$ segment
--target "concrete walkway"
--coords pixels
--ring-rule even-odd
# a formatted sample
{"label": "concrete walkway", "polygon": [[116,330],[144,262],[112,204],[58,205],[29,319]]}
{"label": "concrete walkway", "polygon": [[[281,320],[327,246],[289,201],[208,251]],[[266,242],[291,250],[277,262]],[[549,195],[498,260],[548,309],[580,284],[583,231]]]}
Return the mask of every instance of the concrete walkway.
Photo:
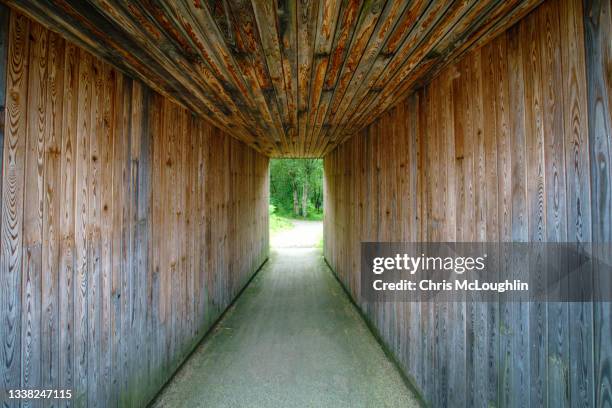
{"label": "concrete walkway", "polygon": [[387,357],[323,261],[319,249],[277,249],[271,254],[271,258],[214,330],[204,341],[154,402],[153,406],[162,407],[406,407],[419,406],[417,400],[404,383],[396,368]]}

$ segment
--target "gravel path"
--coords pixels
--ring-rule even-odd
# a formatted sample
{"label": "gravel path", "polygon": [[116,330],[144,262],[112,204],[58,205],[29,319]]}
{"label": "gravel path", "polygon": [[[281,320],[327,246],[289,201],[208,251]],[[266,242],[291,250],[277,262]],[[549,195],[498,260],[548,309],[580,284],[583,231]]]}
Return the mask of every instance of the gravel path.
{"label": "gravel path", "polygon": [[323,260],[319,249],[283,248],[273,250],[269,260],[221,321],[199,346],[154,402],[153,407],[226,408],[300,408],[305,407],[328,408],[373,408],[418,407],[419,403],[413,393],[405,384],[398,370],[388,358]]}
{"label": "gravel path", "polygon": [[271,235],[270,240],[270,244],[272,248],[309,248],[316,247],[323,235],[323,223],[320,221],[313,221],[291,220],[294,225],[294,228],[277,232]]}

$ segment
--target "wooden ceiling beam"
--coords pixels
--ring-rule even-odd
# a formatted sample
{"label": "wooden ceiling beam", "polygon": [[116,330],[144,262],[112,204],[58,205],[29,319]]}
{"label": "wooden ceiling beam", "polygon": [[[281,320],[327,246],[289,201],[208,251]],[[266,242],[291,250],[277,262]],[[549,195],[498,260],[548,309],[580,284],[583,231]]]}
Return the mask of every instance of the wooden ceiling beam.
{"label": "wooden ceiling beam", "polygon": [[319,9],[313,59],[313,66],[311,78],[308,113],[307,118],[306,131],[308,138],[305,142],[305,152],[311,152],[311,142],[320,103],[326,75],[336,31],[339,14],[341,11],[341,0],[324,1]]}
{"label": "wooden ceiling beam", "polygon": [[298,104],[297,108],[298,120],[298,137],[299,143],[297,155],[306,156],[307,125],[309,114],[309,103],[311,87],[312,71],[315,41],[314,40],[317,30],[319,2],[316,0],[299,0],[297,3],[297,30],[298,70],[297,78]]}
{"label": "wooden ceiling beam", "polygon": [[[268,140],[271,122],[269,116],[262,116],[259,108],[264,100],[257,82],[246,72],[242,70],[231,45],[219,26],[218,20],[214,18],[209,7],[217,2],[205,2],[199,6],[192,2],[159,2],[165,11],[165,15],[169,16],[168,24],[172,24],[182,32],[183,37],[190,39],[200,52],[204,59],[215,65],[216,69],[224,78],[230,98],[238,101],[239,106],[249,118],[248,123],[249,128],[257,135],[257,143],[275,149],[275,144]],[[163,18],[164,14],[159,17]]]}
{"label": "wooden ceiling beam", "polygon": [[[323,123],[328,125],[323,133],[318,137],[327,135],[342,98],[366,50],[374,33],[381,16],[384,17],[383,10],[393,9],[393,5],[397,5],[400,1],[391,1],[375,0],[375,1],[365,4],[362,10],[346,56],[339,71],[335,86],[328,106],[325,114]],[[321,143],[319,139],[315,139],[315,147],[319,143]],[[371,51],[368,47],[367,52]],[[389,4],[389,8],[385,7]]]}
{"label": "wooden ceiling beam", "polygon": [[270,157],[320,157],[373,121],[462,55],[488,41],[533,9],[542,0],[463,0],[450,2],[443,0],[177,0],[3,0],[123,71],[187,107],[211,123]]}
{"label": "wooden ceiling beam", "polygon": [[412,8],[413,1],[408,0],[388,2],[383,12],[378,26],[368,42],[367,49],[360,61],[358,67],[344,73],[343,75],[351,75],[350,83],[346,84],[342,97],[338,95],[332,103],[331,115],[328,121],[332,126],[328,134],[333,135],[336,128],[340,125],[349,106],[360,86],[363,82],[366,76],[372,69],[374,65],[379,59],[380,55],[388,49],[386,45],[389,40],[397,38],[397,32],[407,32],[406,22],[406,18]]}
{"label": "wooden ceiling beam", "polygon": [[454,37],[455,41],[440,41],[441,46],[437,47],[438,51],[431,53],[436,58],[430,58],[423,62],[423,66],[415,68],[424,72],[410,73],[410,78],[406,79],[407,74],[403,73],[394,83],[396,87],[388,86],[370,103],[372,108],[368,114],[363,115],[354,122],[355,128],[362,128],[371,122],[367,115],[375,115],[386,110],[399,102],[404,94],[409,93],[411,89],[415,89],[424,82],[418,81],[429,76],[432,71],[438,72],[450,62],[455,60],[462,55],[464,51],[473,49],[475,40],[488,32],[494,36],[501,32],[500,28],[514,23],[536,6],[541,0],[535,1],[504,1],[496,2],[494,10],[489,10],[480,17],[486,19],[479,24],[466,28],[467,32],[453,36],[447,32],[448,36]]}
{"label": "wooden ceiling beam", "polygon": [[249,0],[235,0],[227,3],[232,30],[235,36],[236,46],[242,57],[237,57],[238,63],[254,88],[258,88],[258,96],[259,104],[267,121],[269,117],[271,129],[277,148],[273,155],[281,155],[290,152],[279,111],[278,103],[265,59],[253,10]]}
{"label": "wooden ceiling beam", "polygon": [[357,127],[364,115],[368,114],[374,102],[380,100],[382,94],[392,86],[396,86],[400,79],[405,73],[417,68],[418,63],[441,38],[444,33],[448,32],[462,15],[477,4],[486,3],[486,0],[472,0],[468,1],[451,3],[442,1],[433,4],[423,16],[418,25],[423,28],[414,35],[408,37],[399,52],[392,60],[380,77],[373,83],[372,88],[380,88],[381,92],[370,92],[366,94],[366,98],[360,102],[349,121]]}
{"label": "wooden ceiling beam", "polygon": [[272,2],[265,0],[253,0],[252,5],[263,51],[271,80],[273,85],[276,96],[283,128],[283,133],[287,141],[287,145],[293,148],[292,143],[292,139],[290,131],[291,125],[288,100],[285,84],[285,79],[280,41],[278,34],[278,26],[277,11]]}
{"label": "wooden ceiling beam", "polygon": [[314,119],[314,125],[311,131],[310,138],[310,150],[314,152],[314,148],[318,145],[317,141],[322,130],[325,125],[324,121],[342,65],[348,52],[348,47],[352,40],[353,34],[358,23],[358,19],[361,13],[363,2],[356,0],[349,0],[342,3],[342,9],[340,13],[332,46],[327,64],[325,77],[323,83],[322,92]]}

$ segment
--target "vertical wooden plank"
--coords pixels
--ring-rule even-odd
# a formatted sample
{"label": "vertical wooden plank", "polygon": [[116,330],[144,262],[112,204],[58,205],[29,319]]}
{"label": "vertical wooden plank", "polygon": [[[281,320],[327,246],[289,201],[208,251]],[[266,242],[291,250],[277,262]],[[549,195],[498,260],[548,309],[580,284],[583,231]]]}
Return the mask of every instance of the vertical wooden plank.
{"label": "vertical wooden plank", "polygon": [[[128,294],[129,308],[129,314],[127,318],[129,330],[126,341],[127,352],[126,373],[128,395],[126,395],[127,400],[130,405],[136,405],[142,391],[140,384],[140,378],[145,362],[141,359],[133,359],[133,355],[140,355],[142,342],[138,339],[143,335],[140,324],[142,320],[141,291],[146,282],[143,276],[145,261],[143,252],[146,248],[146,243],[142,241],[145,228],[141,228],[139,207],[142,196],[140,180],[141,172],[140,166],[141,154],[141,142],[143,138],[143,91],[142,86],[139,82],[131,81],[131,95],[130,110],[126,112],[130,124],[129,131],[130,148],[128,157],[130,170],[127,188],[129,192],[128,220],[129,230],[129,290]],[[142,220],[146,223],[146,219]]]}
{"label": "vertical wooden plank", "polygon": [[[409,166],[410,176],[413,195],[411,205],[413,212],[413,224],[411,230],[411,235],[410,242],[419,242],[421,239],[420,235],[422,231],[421,225],[423,216],[421,212],[422,207],[421,203],[422,189],[421,168],[422,164],[421,135],[421,125],[420,121],[421,115],[421,93],[416,93],[411,103],[410,112],[411,120],[409,125],[410,131],[411,144]],[[412,335],[408,339],[408,355],[414,363],[414,368],[411,374],[417,384],[422,384],[423,363],[422,354],[423,333],[419,329],[422,306],[420,302],[415,302],[410,304],[410,312],[409,329]]]}
{"label": "vertical wooden plank", "polygon": [[[138,181],[139,198],[137,210],[137,227],[136,234],[138,245],[136,256],[140,282],[138,297],[139,317],[138,333],[142,336],[147,336],[149,330],[150,312],[148,298],[149,289],[151,282],[149,272],[151,268],[151,228],[150,211],[152,179],[151,174],[152,152],[150,129],[150,117],[151,93],[148,88],[143,87],[141,128],[140,143],[140,153]],[[152,392],[147,388],[147,383],[150,372],[149,366],[150,360],[140,362],[138,389],[140,393],[138,403],[145,404],[148,394]],[[140,355],[149,355],[151,343],[147,342],[138,342],[136,353]]]}
{"label": "vertical wooden plank", "polygon": [[130,405],[130,387],[132,378],[130,368],[131,361],[130,346],[132,328],[133,307],[132,298],[133,266],[133,219],[132,162],[131,158],[132,146],[132,119],[131,115],[133,98],[132,97],[132,80],[123,76],[121,93],[122,103],[122,109],[118,113],[121,130],[121,138],[116,142],[123,145],[121,151],[122,155],[116,158],[120,164],[120,189],[122,198],[120,215],[121,219],[121,244],[120,248],[121,270],[120,313],[121,319],[119,345],[120,360],[117,374],[119,387],[119,406]]}
{"label": "vertical wooden plank", "polygon": [[164,261],[166,270],[166,294],[165,298],[167,318],[167,323],[165,336],[166,338],[164,353],[166,362],[166,369],[170,368],[169,354],[172,349],[173,339],[173,334],[175,330],[174,323],[174,305],[173,298],[175,281],[171,278],[175,271],[175,262],[173,258],[172,247],[175,244],[173,234],[174,217],[173,198],[171,194],[171,187],[174,182],[172,178],[173,172],[173,168],[176,164],[176,160],[173,154],[173,129],[171,125],[175,120],[172,111],[172,105],[167,100],[164,104],[164,119],[165,141],[166,167],[164,170],[164,188],[165,208],[171,212],[166,214],[167,220],[165,234],[166,238],[170,244],[166,246],[165,257]]}
{"label": "vertical wooden plank", "polygon": [[[0,264],[2,293],[1,299],[2,339],[2,351],[0,355],[3,374],[2,385],[5,390],[19,388],[21,384],[22,320],[21,322],[22,307],[21,288],[22,284],[23,212],[23,203],[25,167],[25,155],[27,131],[27,111],[29,40],[30,20],[16,13],[11,13],[8,43],[7,90],[6,113],[6,124],[3,154],[2,212]],[[19,406],[18,402],[5,401],[4,406]]]}
{"label": "vertical wooden plank", "polygon": [[100,288],[101,305],[100,360],[99,390],[100,394],[99,405],[104,406],[112,406],[112,400],[112,324],[113,296],[112,290],[113,258],[112,246],[113,242],[112,232],[114,208],[113,201],[113,153],[114,135],[113,122],[115,115],[115,71],[104,63],[101,68],[103,92],[101,131],[99,135],[100,189]]}
{"label": "vertical wooden plank", "polygon": [[[27,133],[25,161],[24,207],[22,270],[23,275],[22,288],[22,365],[21,386],[26,389],[33,389],[41,386],[41,351],[42,249],[44,195],[44,154],[46,126],[47,64],[48,31],[38,24],[32,24],[30,28],[30,48],[27,109]],[[40,406],[40,401],[27,401],[26,405]]]}
{"label": "vertical wooden plank", "polygon": [[[447,197],[447,203],[446,216],[447,220],[445,240],[449,242],[463,241],[468,238],[459,238],[456,231],[469,229],[461,225],[467,223],[466,219],[458,216],[459,200],[457,193],[458,186],[461,182],[461,174],[457,170],[456,158],[457,154],[454,115],[454,105],[461,103],[455,99],[453,84],[456,72],[452,70],[447,70],[440,79],[443,85],[442,94],[445,101],[442,107],[442,120],[444,124],[442,131],[446,153],[446,184],[445,189]],[[467,402],[466,393],[467,380],[466,341],[466,306],[465,299],[448,303],[449,335],[445,345],[449,357],[448,400],[450,405],[460,407],[466,406]],[[480,65],[480,54],[476,53],[473,62],[478,69]],[[482,86],[473,90],[478,95],[482,95]]]}
{"label": "vertical wooden plank", "polygon": [[[565,157],[567,188],[567,218],[568,234],[567,238],[569,242],[591,242],[591,193],[589,173],[589,150],[586,87],[584,33],[581,2],[576,0],[564,0],[559,2],[561,50],[562,83],[566,84],[563,88],[563,123],[565,142]],[[593,334],[593,302],[577,302],[569,304],[569,325],[572,329],[569,334],[569,348],[570,372],[569,385],[571,405],[590,407],[594,405]],[[592,276],[588,276],[581,280],[583,293],[592,293]]]}
{"label": "vertical wooden plank", "polygon": [[[42,305],[43,312],[41,334],[42,342],[41,353],[42,375],[42,387],[46,389],[59,389],[59,364],[61,351],[59,337],[59,295],[58,291],[60,279],[59,271],[60,260],[61,166],[64,81],[64,41],[56,34],[50,32],[48,44],[48,84],[46,106],[46,125],[44,167],[44,185],[43,234]],[[54,401],[45,401],[45,404],[53,405]]]}
{"label": "vertical wooden plank", "polygon": [[[496,196],[497,188],[497,153],[495,143],[496,139],[495,88],[498,80],[494,62],[495,44],[489,44],[480,49],[480,72],[476,75],[473,82],[465,81],[460,77],[464,99],[457,99],[457,109],[468,109],[475,102],[466,101],[472,94],[484,101],[479,106],[482,111],[479,121],[474,120],[474,127],[478,128],[478,121],[482,124],[482,136],[480,141],[473,143],[474,137],[469,134],[465,135],[465,153],[457,152],[457,157],[467,162],[466,187],[465,185],[466,202],[465,207],[469,209],[464,234],[459,241],[486,241],[493,242],[499,238],[490,236],[494,228],[497,206]],[[472,340],[470,349],[466,359],[471,371],[468,380],[472,377],[468,391],[468,406],[485,406],[490,404],[489,383],[491,375],[496,376],[495,371],[490,372],[489,347],[488,337],[487,305],[478,303],[473,300],[468,303],[469,316],[468,325],[470,331],[469,336]],[[471,131],[472,118],[468,116],[458,118],[467,123],[466,130]],[[495,193],[492,194],[490,182],[492,173],[495,178]],[[482,93],[480,97],[476,92],[479,88]],[[479,82],[482,86],[473,86]]]}
{"label": "vertical wooden plank", "polygon": [[89,273],[88,238],[89,177],[88,167],[89,159],[89,148],[92,128],[91,117],[92,91],[92,57],[82,50],[79,54],[78,72],[79,84],[76,144],[75,215],[75,255],[76,261],[75,270],[74,331],[75,372],[73,397],[76,405],[83,405],[87,404],[88,386],[93,384],[88,384],[88,334],[89,330],[88,309],[88,277]]}
{"label": "vertical wooden plank", "polygon": [[161,319],[160,312],[161,293],[160,286],[160,257],[158,243],[161,239],[160,231],[163,218],[161,214],[161,201],[159,185],[161,178],[161,144],[160,131],[161,109],[160,98],[151,94],[149,104],[149,128],[151,163],[150,167],[152,184],[150,188],[151,200],[151,217],[149,255],[150,260],[148,301],[149,305],[149,325],[150,351],[149,358],[150,362],[149,375],[149,389],[157,389],[160,385],[161,380],[157,371],[161,365],[160,351],[161,353],[160,342]]}
{"label": "vertical wooden plank", "polygon": [[[4,145],[5,123],[7,96],[6,92],[8,79],[7,76],[8,61],[9,31],[10,9],[4,5],[0,5],[0,170],[2,167],[3,151]],[[1,184],[0,182],[0,201],[2,195]]]}
{"label": "vertical wooden plank", "polygon": [[[523,47],[523,71],[531,76],[531,80],[526,81],[524,98],[526,107],[525,113],[528,137],[526,138],[527,154],[527,201],[529,228],[529,242],[545,242],[547,233],[546,216],[546,190],[545,145],[543,122],[543,114],[544,104],[542,91],[541,48],[539,37],[542,33],[538,29],[538,14],[531,14],[521,26],[521,34]],[[543,301],[529,303],[529,310],[530,376],[530,393],[531,405],[547,405],[546,379],[547,365],[547,304]],[[533,284],[540,289],[546,285],[543,273],[536,277]],[[534,266],[534,271],[544,271],[539,267],[541,259],[529,259],[530,266]]]}
{"label": "vertical wooden plank", "polygon": [[[171,247],[170,251],[171,255],[171,261],[170,270],[172,282],[172,323],[171,356],[177,355],[180,351],[180,345],[182,325],[181,315],[182,295],[182,286],[183,280],[182,271],[181,252],[182,248],[180,244],[182,236],[180,225],[182,217],[181,199],[183,186],[180,185],[180,171],[182,164],[181,156],[182,140],[182,124],[180,116],[180,109],[175,105],[172,102],[170,107],[171,115],[171,119],[169,132],[171,143],[169,148],[172,160],[170,175],[170,179],[171,186],[177,186],[170,188],[171,194],[171,233],[170,237]],[[173,359],[170,369],[175,368]]]}
{"label": "vertical wooden plank", "polygon": [[[529,238],[528,191],[527,159],[527,139],[532,137],[528,127],[528,120],[525,113],[529,108],[525,100],[525,83],[532,70],[525,71],[522,62],[528,50],[522,45],[525,41],[518,25],[515,30],[509,30],[507,46],[508,50],[508,70],[509,106],[513,107],[510,116],[512,187],[511,217],[512,225],[510,229],[502,232],[500,239],[503,242],[526,242]],[[505,387],[504,387],[501,401],[503,406],[524,405],[528,404],[530,396],[526,391],[530,386],[530,356],[531,350],[529,346],[530,326],[529,303],[507,302],[504,306],[504,318],[501,329],[505,334],[504,340],[509,342],[504,344],[501,364],[508,369]],[[502,266],[502,273],[511,274],[507,264]]]}
{"label": "vertical wooden plank", "polygon": [[124,79],[123,75],[116,73],[114,80],[114,93],[112,129],[112,156],[113,160],[112,171],[112,247],[111,304],[111,311],[110,346],[112,358],[111,363],[111,370],[112,376],[110,396],[110,402],[112,406],[118,405],[122,387],[122,344],[121,339],[123,319],[122,314],[122,279],[124,271],[123,260],[123,249],[124,245],[123,228],[124,194],[123,188],[125,176],[124,166],[125,148],[126,140],[123,129],[123,114],[125,100],[124,96],[125,92]]}
{"label": "vertical wooden plank", "polygon": [[[538,10],[538,26],[541,30],[540,39],[540,58],[542,70],[542,112],[544,136],[544,162],[546,185],[545,191],[546,197],[546,242],[563,242],[567,240],[567,233],[564,128],[562,119],[563,99],[558,84],[562,83],[561,60],[558,8],[554,8],[553,4],[549,2],[543,4]],[[569,382],[569,341],[568,336],[569,324],[568,303],[548,301],[547,306],[547,370],[546,374],[548,401],[549,406],[563,407],[570,405]],[[563,277],[563,268],[568,266],[562,260],[557,258],[555,268],[558,272],[558,276],[548,276],[547,286],[552,287],[553,283]],[[553,293],[562,296],[568,293],[569,288],[566,283],[555,287]]]}
{"label": "vertical wooden plank", "polygon": [[59,286],[59,322],[60,338],[59,387],[66,389],[74,389],[75,360],[74,349],[75,345],[74,328],[74,299],[76,258],[75,245],[75,204],[77,132],[79,80],[79,53],[77,47],[66,42],[64,60],[62,133],[60,198],[59,205],[61,209],[59,226],[61,239],[60,243]]}
{"label": "vertical wooden plank", "polygon": [[[583,0],[585,44],[588,113],[589,117],[589,126],[588,130],[590,157],[592,233],[593,242],[610,244],[612,240],[612,189],[611,185],[612,175],[612,77],[612,6],[609,1],[591,0]],[[594,358],[595,406],[612,406],[612,373],[610,369],[612,362],[612,344],[609,340],[612,335],[612,302],[594,302]],[[608,294],[612,285],[609,277],[602,279],[602,273],[596,273],[595,288],[602,294]]]}
{"label": "vertical wooden plank", "polygon": [[[9,31],[10,9],[4,5],[0,5],[0,169],[2,169],[4,144],[6,107],[7,103],[7,95],[6,91],[8,79],[7,76]],[[0,351],[0,366],[4,370],[5,366],[4,361],[4,345]],[[4,318],[5,316],[3,306],[5,305],[0,304],[0,318],[4,328],[5,322]],[[0,277],[0,293],[4,294],[4,273]],[[2,183],[0,183],[0,204],[2,201]],[[7,334],[0,328],[0,337],[3,337]],[[0,384],[4,385],[4,378],[0,378]],[[1,216],[0,218],[0,226],[1,224]]]}
{"label": "vertical wooden plank", "polygon": [[[499,192],[500,188],[499,167],[502,153],[498,151],[499,145],[498,139],[503,139],[503,116],[504,102],[505,90],[499,86],[503,83],[506,71],[503,61],[507,56],[498,52],[498,43],[501,39],[497,39],[488,45],[482,48],[483,62],[483,79],[485,119],[484,135],[485,143],[485,161],[486,215],[487,225],[486,242],[497,242],[501,240],[501,216],[499,212],[501,198]],[[483,327],[483,346],[486,351],[482,358],[484,365],[483,404],[490,405],[497,403],[498,364],[499,346],[498,348],[499,334],[498,328],[499,322],[497,305],[494,301],[486,304],[480,304]]]}
{"label": "vertical wooden plank", "polygon": [[[507,35],[501,35],[494,43],[492,56],[495,75],[495,120],[496,124],[495,135],[485,135],[487,178],[487,242],[505,242],[510,241],[512,233],[512,216],[513,190],[512,147],[510,110],[515,108],[510,103],[508,64]],[[500,367],[502,363],[500,359],[501,340],[502,336],[500,315],[502,307],[498,302],[492,302],[487,305],[487,320],[488,370],[487,393],[489,404],[500,403]],[[520,120],[516,130],[520,132]]]}
{"label": "vertical wooden plank", "polygon": [[[138,331],[142,336],[146,336],[148,332],[148,304],[147,299],[150,282],[149,278],[150,260],[149,254],[150,236],[150,225],[151,157],[151,141],[149,131],[149,125],[150,93],[148,88],[143,87],[141,128],[140,143],[140,153],[138,183],[139,197],[137,212],[137,225],[136,236],[139,244],[136,256],[140,282],[138,295],[139,319]],[[138,379],[139,399],[140,404],[144,403],[149,392],[147,384],[149,369],[149,361],[141,361]],[[141,342],[137,348],[137,354],[144,355],[149,355],[149,342]]]}
{"label": "vertical wooden plank", "polygon": [[88,192],[87,203],[87,228],[86,232],[87,242],[87,294],[87,318],[88,322],[87,343],[88,399],[88,406],[97,407],[100,398],[99,391],[100,382],[101,308],[102,303],[101,294],[101,232],[100,228],[101,206],[101,175],[100,144],[104,135],[102,126],[104,97],[103,80],[103,70],[99,60],[92,58],[90,70],[91,80],[91,99],[89,115],[89,143],[87,155],[87,188]]}
{"label": "vertical wooden plank", "polygon": [[[196,313],[198,300],[196,296],[198,290],[197,277],[197,264],[199,259],[199,255],[196,249],[197,220],[198,216],[197,207],[199,203],[197,190],[199,186],[197,185],[198,167],[198,147],[196,143],[197,136],[194,117],[188,113],[187,124],[188,129],[187,134],[188,138],[187,145],[189,161],[188,172],[186,184],[188,189],[187,194],[188,217],[187,218],[187,250],[189,262],[187,287],[188,293],[187,301],[188,319],[188,327],[189,339],[193,339],[196,329],[197,314]],[[192,346],[190,340],[188,349]]]}
{"label": "vertical wooden plank", "polygon": [[[159,179],[155,195],[160,197],[160,218],[159,233],[160,237],[167,237],[166,230],[166,225],[167,217],[162,217],[163,211],[168,208],[167,204],[165,191],[166,181],[166,172],[164,171],[169,164],[169,160],[166,149],[166,136],[167,110],[165,100],[160,100],[159,140],[156,145],[159,149]],[[168,290],[166,279],[167,274],[166,269],[165,246],[160,246],[159,256],[160,274],[160,323],[166,323],[168,312],[167,308]],[[155,245],[158,243],[156,238]]]}
{"label": "vertical wooden plank", "polygon": [[186,187],[183,180],[185,165],[184,155],[186,138],[184,124],[184,112],[180,107],[173,104],[173,114],[174,122],[172,151],[175,162],[173,169],[172,176],[173,184],[178,187],[173,191],[172,201],[173,205],[172,223],[173,233],[173,260],[175,267],[173,294],[178,297],[174,301],[174,323],[175,331],[173,347],[173,354],[180,355],[184,349],[185,314],[186,272],[185,268],[186,262],[184,255],[184,232],[185,210],[184,203]]}
{"label": "vertical wooden plank", "polygon": [[[449,234],[449,226],[451,221],[448,217],[449,213],[449,204],[448,186],[449,176],[447,166],[448,144],[445,138],[445,117],[444,113],[448,95],[444,91],[444,80],[442,77],[433,87],[432,98],[433,114],[435,122],[432,130],[435,147],[435,163],[432,170],[437,173],[436,193],[431,199],[435,201],[432,224],[435,231],[435,242],[444,242]],[[450,376],[448,363],[451,357],[447,348],[447,338],[451,329],[451,322],[450,313],[452,305],[447,302],[434,302],[434,331],[433,378],[435,394],[434,403],[439,406],[446,406],[450,405],[449,396],[449,384]]]}
{"label": "vertical wooden plank", "polygon": [[[432,149],[433,141],[430,135],[431,123],[432,117],[430,108],[431,104],[431,93],[430,89],[426,88],[422,90],[419,108],[419,132],[421,151],[419,163],[420,199],[421,205],[421,209],[420,213],[422,218],[420,237],[421,241],[425,242],[431,239],[432,231],[430,226],[432,206],[431,196],[434,185],[430,176],[430,168],[432,161]],[[433,308],[431,302],[423,302],[421,306],[420,330],[422,334],[422,355],[420,364],[421,368],[421,388],[424,395],[432,396],[432,353],[432,312]]]}
{"label": "vertical wooden plank", "polygon": [[211,128],[206,127],[202,132],[204,147],[203,155],[204,155],[207,170],[205,174],[204,184],[205,186],[204,197],[206,220],[205,219],[204,233],[207,257],[204,267],[207,272],[203,283],[206,296],[209,300],[205,306],[206,307],[204,320],[208,322],[210,318],[213,301],[213,290],[212,285],[213,279],[212,268],[214,253],[212,243],[212,223],[213,215],[211,211],[213,205],[212,198],[213,185],[211,176],[213,168],[213,157],[211,154],[212,147]]}
{"label": "vertical wooden plank", "polygon": [[181,326],[182,336],[179,353],[181,359],[185,356],[189,345],[189,322],[190,318],[188,305],[189,301],[189,287],[190,255],[188,243],[189,239],[189,219],[190,215],[189,206],[189,191],[191,187],[188,177],[191,165],[189,154],[190,147],[189,142],[190,137],[189,130],[189,114],[185,109],[180,109],[181,132],[179,160],[181,165],[179,169],[179,177],[178,184],[180,187],[181,193],[179,206],[180,210],[180,222],[179,227],[181,231],[180,238],[181,288],[181,294],[182,298],[181,307]]}
{"label": "vertical wooden plank", "polygon": [[[474,227],[483,224],[476,222],[476,215],[480,209],[476,207],[474,179],[478,177],[477,170],[483,153],[483,148],[477,140],[473,141],[472,129],[473,125],[472,110],[472,101],[467,97],[469,93],[484,92],[481,85],[476,79],[480,78],[482,74],[472,75],[472,65],[484,66],[487,61],[478,61],[483,57],[479,54],[460,62],[449,70],[451,84],[453,121],[452,136],[455,148],[451,159],[453,164],[456,181],[454,189],[456,220],[453,225],[456,241],[467,242],[475,240]],[[465,325],[465,343],[462,355],[465,365],[462,376],[465,383],[465,389],[461,399],[456,404],[472,406],[482,397],[482,392],[486,389],[482,384],[483,370],[479,369],[482,364],[482,359],[474,352],[478,348],[483,351],[482,337],[484,333],[482,324],[478,319],[478,305],[468,302],[465,306],[467,321]],[[453,353],[452,348],[453,339],[449,339],[450,353]]]}

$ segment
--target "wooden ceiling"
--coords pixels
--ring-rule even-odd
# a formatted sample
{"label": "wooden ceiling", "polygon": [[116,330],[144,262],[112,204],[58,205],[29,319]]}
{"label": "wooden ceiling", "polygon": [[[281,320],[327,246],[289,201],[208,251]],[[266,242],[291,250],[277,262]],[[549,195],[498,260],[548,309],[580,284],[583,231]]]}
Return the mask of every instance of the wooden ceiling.
{"label": "wooden ceiling", "polygon": [[429,80],[444,66],[467,51],[487,41],[522,17],[542,0],[466,0],[462,1],[388,0],[142,0],[3,0],[108,61],[162,93],[172,97],[237,138],[272,157],[317,157],[322,156]]}

